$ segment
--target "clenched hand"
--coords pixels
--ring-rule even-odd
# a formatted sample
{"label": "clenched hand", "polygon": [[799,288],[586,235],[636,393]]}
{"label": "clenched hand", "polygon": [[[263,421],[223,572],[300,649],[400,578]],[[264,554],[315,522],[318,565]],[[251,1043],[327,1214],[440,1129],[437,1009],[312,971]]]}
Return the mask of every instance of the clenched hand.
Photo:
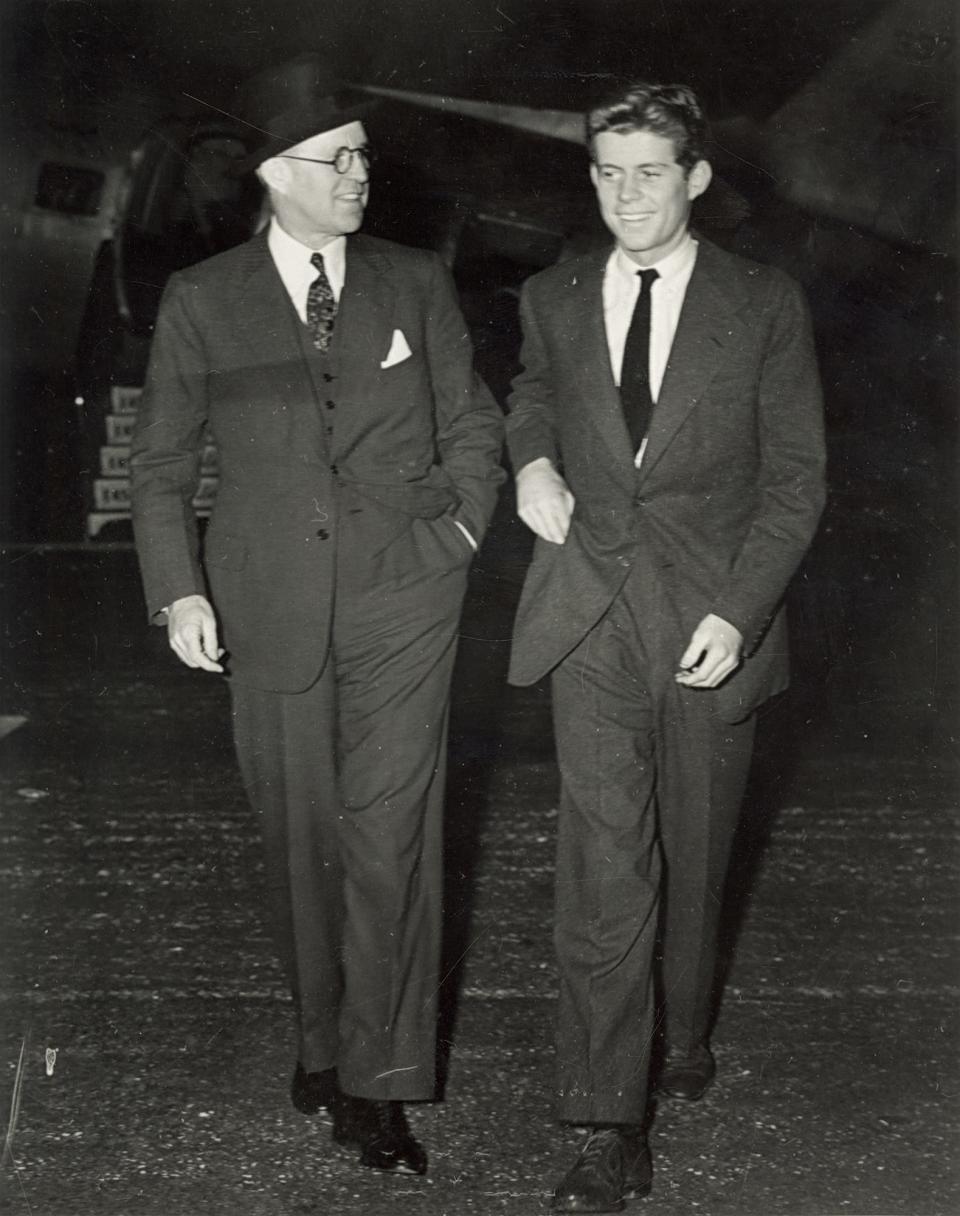
{"label": "clenched hand", "polygon": [[676,683],[693,688],[715,688],[730,674],[734,671],[741,661],[743,646],[743,636],[735,626],[715,615],[709,614],[700,623],[695,630],[688,646],[680,659],[678,672],[675,677]]}
{"label": "clenched hand", "polygon": [[175,600],[168,610],[168,639],[171,647],[184,664],[192,668],[201,668],[207,671],[223,673],[223,667],[218,661],[225,652],[219,648],[216,619],[209,601],[202,595],[191,595]]}

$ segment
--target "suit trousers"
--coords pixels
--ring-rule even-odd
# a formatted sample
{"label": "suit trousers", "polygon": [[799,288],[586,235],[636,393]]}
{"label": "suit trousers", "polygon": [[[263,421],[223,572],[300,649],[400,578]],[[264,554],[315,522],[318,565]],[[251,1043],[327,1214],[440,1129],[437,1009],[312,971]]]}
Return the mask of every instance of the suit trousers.
{"label": "suit trousers", "polygon": [[442,875],[442,822],[450,684],[470,550],[450,519],[416,520],[378,552],[376,509],[347,516],[339,534],[336,596],[328,661],[316,682],[303,693],[289,694],[233,686],[234,741],[249,798],[262,823],[270,912],[299,1015],[299,1060],[308,1072],[335,1066],[344,1091],[368,1099],[426,1100],[434,1096],[436,1024],[440,954]]}
{"label": "suit trousers", "polygon": [[560,977],[557,1038],[559,1117],[570,1123],[640,1123],[645,1117],[651,1048],[655,1031],[654,965],[661,887],[667,886],[663,976],[670,1037],[680,1047],[702,1040],[707,1031],[723,881],[752,749],[753,720],[731,725],[716,718],[711,692],[682,689],[673,678],[687,641],[675,624],[667,592],[655,574],[638,563],[604,617],[552,674],[555,737],[562,783],[557,851],[555,941]]}

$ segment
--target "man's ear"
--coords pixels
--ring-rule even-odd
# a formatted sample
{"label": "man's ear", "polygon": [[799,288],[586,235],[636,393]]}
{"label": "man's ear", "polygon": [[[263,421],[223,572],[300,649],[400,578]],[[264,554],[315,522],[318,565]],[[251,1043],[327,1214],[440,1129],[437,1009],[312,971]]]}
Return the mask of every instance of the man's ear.
{"label": "man's ear", "polygon": [[590,177],[595,189],[597,188],[599,183],[599,176],[597,166],[595,162],[591,161],[589,168]]}
{"label": "man's ear", "polygon": [[258,169],[258,176],[268,189],[281,194],[286,193],[289,177],[289,168],[279,157],[273,157],[262,162]]}
{"label": "man's ear", "polygon": [[712,169],[708,161],[701,159],[694,164],[687,177],[687,191],[688,199],[692,201],[704,193],[712,179]]}

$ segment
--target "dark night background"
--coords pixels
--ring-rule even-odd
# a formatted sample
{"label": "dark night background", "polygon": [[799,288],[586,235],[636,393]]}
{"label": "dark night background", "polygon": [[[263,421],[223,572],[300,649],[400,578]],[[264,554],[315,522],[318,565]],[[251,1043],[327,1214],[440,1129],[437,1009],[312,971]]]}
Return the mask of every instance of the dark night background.
{"label": "dark night background", "polygon": [[305,49],[327,49],[348,78],[370,82],[577,108],[599,75],[638,72],[693,81],[715,115],[745,111],[758,116],[767,115],[885,6],[882,0],[815,0],[801,5],[788,0],[746,0],[725,4],[683,0],[670,4],[630,4],[617,0],[359,0],[341,7],[286,0],[264,6],[231,0],[9,0],[4,6],[6,71],[15,73],[19,86],[39,85],[38,67],[50,51],[80,87],[107,95],[124,87],[221,91],[238,77]]}
{"label": "dark night background", "polygon": [[[718,243],[781,266],[804,284],[814,316],[827,409],[830,498],[821,529],[788,595],[795,672],[791,692],[766,710],[727,897],[725,990],[714,1038],[718,1084],[697,1107],[661,1106],[654,1120],[655,1194],[633,1210],[739,1216],[937,1216],[960,1206],[957,911],[956,222],[956,22],[947,0],[406,0],[318,5],[311,0],[3,0],[0,10],[0,125],[5,167],[0,193],[0,613],[0,924],[0,1133],[10,1131],[2,1178],[13,1213],[331,1214],[540,1213],[576,1139],[552,1123],[551,879],[556,778],[546,688],[511,690],[503,683],[510,623],[530,547],[507,492],[472,575],[455,684],[448,846],[444,1101],[412,1115],[433,1157],[428,1180],[366,1178],[287,1102],[291,1015],[262,920],[258,844],[233,768],[224,687],[176,665],[160,631],[147,629],[127,524],[114,520],[93,537],[87,524],[111,384],[136,384],[162,277],[155,259],[133,291],[133,320],[118,311],[115,286],[139,248],[113,214],[43,208],[43,164],[98,168],[118,207],[131,152],[176,158],[190,124],[232,107],[237,84],[266,63],[321,48],[353,82],[489,101],[579,111],[617,75],[686,80],[698,90],[717,126],[718,185],[702,203],[698,223]],[[502,400],[516,355],[515,289],[524,276],[565,250],[598,239],[593,200],[580,148],[388,102],[369,121],[381,158],[368,226],[449,254],[484,373]]]}

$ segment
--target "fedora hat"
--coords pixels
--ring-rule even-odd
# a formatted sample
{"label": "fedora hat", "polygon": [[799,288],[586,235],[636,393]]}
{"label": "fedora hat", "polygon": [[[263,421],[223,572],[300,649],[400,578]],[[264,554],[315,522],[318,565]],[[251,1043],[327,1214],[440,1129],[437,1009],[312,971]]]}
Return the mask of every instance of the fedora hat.
{"label": "fedora hat", "polygon": [[294,59],[260,72],[239,89],[237,104],[237,115],[252,141],[247,155],[234,163],[233,174],[240,175],[250,172],[266,160],[313,136],[359,119],[373,107],[373,102],[338,79],[321,56],[314,53],[304,53]]}

